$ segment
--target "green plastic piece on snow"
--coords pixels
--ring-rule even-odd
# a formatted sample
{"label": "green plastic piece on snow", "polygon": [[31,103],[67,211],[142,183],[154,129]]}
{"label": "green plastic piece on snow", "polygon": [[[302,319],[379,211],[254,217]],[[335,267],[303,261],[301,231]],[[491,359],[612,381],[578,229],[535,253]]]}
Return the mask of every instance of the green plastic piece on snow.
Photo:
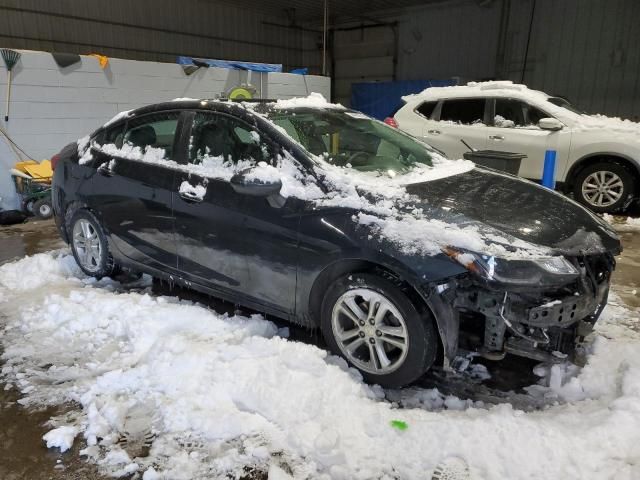
{"label": "green plastic piece on snow", "polygon": [[390,423],[392,427],[402,431],[406,430],[408,428],[408,424],[406,422],[399,420],[392,420]]}

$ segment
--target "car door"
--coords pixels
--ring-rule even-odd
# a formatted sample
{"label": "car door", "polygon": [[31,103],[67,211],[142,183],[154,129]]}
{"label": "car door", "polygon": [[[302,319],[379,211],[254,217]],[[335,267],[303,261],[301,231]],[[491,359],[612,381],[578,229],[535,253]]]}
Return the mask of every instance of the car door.
{"label": "car door", "polygon": [[522,153],[528,156],[521,162],[518,175],[529,179],[540,180],[542,176],[546,149],[557,150],[557,171],[562,171],[562,167],[566,162],[570,144],[570,133],[566,130],[554,131],[544,130],[538,127],[538,123],[541,118],[550,117],[550,115],[535,107],[521,100],[512,98],[497,98],[492,100],[490,105],[491,119],[487,128],[487,149],[506,152]]}
{"label": "car door", "polygon": [[176,136],[180,115],[177,110],[150,114],[130,119],[125,123],[106,130],[101,138],[97,138],[92,145],[92,157],[96,172],[92,180],[91,206],[96,212],[110,239],[111,245],[125,257],[148,266],[165,270],[175,269],[176,263],[172,199],[176,186],[175,168],[170,163],[175,157]]}
{"label": "car door", "polygon": [[229,182],[233,174],[262,162],[274,164],[277,147],[254,127],[231,115],[212,112],[197,112],[193,114],[188,162],[180,176],[174,202],[178,263],[178,267],[189,280],[216,290],[221,296],[234,300],[241,298],[241,303],[270,312],[288,315],[294,313],[297,260],[297,231],[299,222],[300,200],[290,198],[281,206],[272,206],[266,198],[236,193]]}
{"label": "car door", "polygon": [[443,99],[436,108],[430,121],[424,125],[424,139],[430,144],[446,153],[450,159],[462,159],[464,153],[470,151],[461,140],[465,141],[470,147],[479,150],[486,148],[486,131],[485,106],[486,100],[482,98]]}

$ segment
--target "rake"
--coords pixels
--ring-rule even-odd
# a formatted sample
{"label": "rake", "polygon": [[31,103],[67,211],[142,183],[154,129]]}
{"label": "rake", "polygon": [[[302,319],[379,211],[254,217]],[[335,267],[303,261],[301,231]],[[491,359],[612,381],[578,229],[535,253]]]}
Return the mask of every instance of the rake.
{"label": "rake", "polygon": [[13,50],[7,49],[0,49],[0,53],[5,63],[7,70],[7,88],[6,105],[5,122],[8,122],[9,118],[9,109],[11,90],[11,72],[13,68],[18,61],[21,55],[19,52]]}

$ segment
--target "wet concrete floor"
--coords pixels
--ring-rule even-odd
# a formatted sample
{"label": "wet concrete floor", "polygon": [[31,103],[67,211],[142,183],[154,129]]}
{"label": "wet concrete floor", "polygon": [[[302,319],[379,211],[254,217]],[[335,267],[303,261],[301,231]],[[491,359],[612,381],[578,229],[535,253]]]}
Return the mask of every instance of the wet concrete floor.
{"label": "wet concrete floor", "polygon": [[[84,461],[79,455],[79,450],[84,447],[77,441],[71,451],[62,454],[56,449],[48,450],[41,438],[50,429],[46,423],[52,416],[63,414],[70,406],[38,411],[22,408],[16,401],[20,398],[16,392],[5,391],[0,383],[0,480],[100,480],[105,478],[98,473],[96,467]],[[510,368],[490,368],[493,378],[487,385],[469,384],[466,378],[456,379],[446,378],[441,372],[435,371],[420,382],[420,386],[427,388],[437,387],[443,391],[447,389],[458,396],[494,403],[507,400],[518,408],[521,401],[525,409],[527,400],[518,390],[535,382],[529,361],[516,359]],[[32,221],[24,224],[9,226],[0,226],[0,264],[37,253],[64,247],[53,221]],[[640,307],[640,232],[622,232],[621,236],[625,251],[617,258],[618,264],[613,281],[616,291],[624,302],[632,307]],[[306,342],[322,344],[322,341],[316,333],[292,329],[292,337]]]}

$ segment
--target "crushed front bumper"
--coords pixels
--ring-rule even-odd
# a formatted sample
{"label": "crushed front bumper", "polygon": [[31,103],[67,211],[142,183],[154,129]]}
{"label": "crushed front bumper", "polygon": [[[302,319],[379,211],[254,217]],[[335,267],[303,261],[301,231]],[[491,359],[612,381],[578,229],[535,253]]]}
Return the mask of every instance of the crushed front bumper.
{"label": "crushed front bumper", "polygon": [[572,259],[582,273],[575,282],[552,289],[509,289],[509,285],[489,285],[471,276],[459,283],[453,306],[461,313],[461,332],[466,329],[475,330],[475,349],[489,358],[498,359],[509,353],[542,361],[554,361],[574,354],[576,345],[590,332],[607,302],[611,274],[615,266],[613,256],[609,254]]}

